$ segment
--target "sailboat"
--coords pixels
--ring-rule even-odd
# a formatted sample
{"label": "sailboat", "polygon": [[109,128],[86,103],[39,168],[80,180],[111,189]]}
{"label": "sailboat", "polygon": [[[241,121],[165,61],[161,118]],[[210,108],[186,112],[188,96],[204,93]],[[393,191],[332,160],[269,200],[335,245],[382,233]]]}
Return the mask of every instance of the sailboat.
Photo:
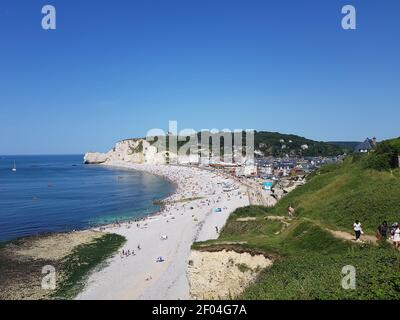
{"label": "sailboat", "polygon": [[13,172],[17,171],[16,166],[15,160],[14,162],[14,167],[12,169]]}

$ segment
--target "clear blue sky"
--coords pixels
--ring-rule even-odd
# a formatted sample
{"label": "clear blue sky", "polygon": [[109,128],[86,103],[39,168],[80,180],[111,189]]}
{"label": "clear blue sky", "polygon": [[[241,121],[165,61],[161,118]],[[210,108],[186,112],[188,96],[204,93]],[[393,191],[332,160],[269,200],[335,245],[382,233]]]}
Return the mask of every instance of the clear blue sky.
{"label": "clear blue sky", "polygon": [[[86,1],[70,0],[3,0],[0,5],[0,154],[80,153],[91,150],[106,151],[118,140],[143,135],[151,128],[167,128],[168,120],[177,120],[180,128],[254,129],[296,134],[319,140],[360,140],[373,135],[381,139],[400,135],[400,0],[281,0],[277,1],[259,0],[140,0]],[[44,31],[41,27],[41,7],[50,3],[57,8],[57,31]],[[357,31],[346,31],[341,28],[341,9],[344,4],[353,4],[357,10]]]}

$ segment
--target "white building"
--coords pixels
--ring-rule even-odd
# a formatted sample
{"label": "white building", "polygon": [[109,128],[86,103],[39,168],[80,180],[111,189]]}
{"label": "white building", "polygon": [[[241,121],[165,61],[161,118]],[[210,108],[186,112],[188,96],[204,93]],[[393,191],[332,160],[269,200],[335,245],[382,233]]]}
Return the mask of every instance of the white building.
{"label": "white building", "polygon": [[245,166],[237,167],[236,170],[236,176],[243,176],[247,177],[249,176],[253,176],[257,175],[257,166],[255,165],[243,165]]}

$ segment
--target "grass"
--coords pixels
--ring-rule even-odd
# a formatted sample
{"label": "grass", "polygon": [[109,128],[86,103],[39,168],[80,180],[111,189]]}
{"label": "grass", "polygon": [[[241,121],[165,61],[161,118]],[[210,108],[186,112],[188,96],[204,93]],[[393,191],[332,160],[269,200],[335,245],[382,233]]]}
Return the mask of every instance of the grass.
{"label": "grass", "polygon": [[122,236],[115,234],[105,234],[105,235],[88,244],[81,245],[76,248],[71,255],[67,257],[62,262],[63,272],[63,276],[60,282],[52,296],[53,298],[70,299],[74,298],[83,288],[85,284],[85,281],[90,271],[97,267],[108,258],[117,250],[119,249],[126,239]]}
{"label": "grass", "polygon": [[[172,203],[182,203],[194,201],[199,200],[205,198],[203,197],[191,197],[187,198],[184,198],[177,200],[172,201]],[[156,200],[152,202],[154,203],[152,204],[157,205],[162,206],[162,207],[166,205],[166,203],[171,203],[171,201],[160,200]]]}
{"label": "grass", "polygon": [[[369,247],[354,247],[345,249],[342,253],[321,254],[314,251],[304,255],[296,254],[274,263],[271,268],[264,270],[256,283],[252,285],[242,294],[241,299],[289,299],[294,300],[299,299],[306,300],[367,299],[398,299],[400,288],[400,259],[399,254],[391,250]],[[341,283],[343,276],[341,272],[343,267],[351,264],[356,270],[356,290],[347,290],[342,288]]]}
{"label": "grass", "polygon": [[[382,243],[378,246],[365,244],[361,245],[334,237],[325,228],[352,232],[352,224],[355,219],[360,219],[366,232],[374,235],[378,225],[385,219],[390,223],[400,219],[397,212],[400,208],[400,175],[398,169],[391,172],[368,170],[364,169],[361,164],[353,163],[350,159],[339,165],[330,165],[313,174],[305,185],[295,190],[279,201],[274,208],[256,207],[252,206],[238,209],[231,215],[218,240],[197,243],[192,247],[197,248],[203,246],[214,247],[221,246],[224,241],[246,242],[237,246],[244,249],[261,251],[276,257],[273,265],[262,272],[255,283],[251,285],[237,298],[246,299],[398,299],[400,292],[400,253],[396,251],[387,243]],[[348,265],[354,266],[356,270],[356,290],[344,290],[341,283],[343,277],[342,268]],[[282,221],[268,220],[267,216],[286,216],[289,203],[296,208],[296,218],[291,221],[284,219],[289,224],[285,229]],[[236,221],[241,217],[256,217],[255,221]]]}
{"label": "grass", "polygon": [[259,219],[252,221],[231,221],[224,229],[224,231],[220,238],[222,240],[229,241],[233,239],[235,240],[239,240],[243,237],[239,236],[244,234],[247,239],[249,235],[254,236],[261,236],[278,232],[281,228],[281,223],[278,221],[270,221],[267,223],[262,222],[262,224]]}
{"label": "grass", "polygon": [[205,197],[190,197],[188,198],[184,198],[177,200],[174,201],[174,203],[180,203],[189,202],[202,199]]}
{"label": "grass", "polygon": [[355,219],[359,219],[362,223],[365,232],[374,234],[379,224],[385,219],[390,223],[400,220],[400,180],[397,169],[393,172],[383,172],[362,169],[360,165],[347,161],[341,165],[331,166],[330,170],[320,172],[312,177],[308,183],[302,187],[295,190],[279,202],[275,208],[271,210],[271,214],[286,215],[288,205],[292,204],[296,209],[298,216],[322,221],[326,225],[335,229],[351,231],[351,227]]}

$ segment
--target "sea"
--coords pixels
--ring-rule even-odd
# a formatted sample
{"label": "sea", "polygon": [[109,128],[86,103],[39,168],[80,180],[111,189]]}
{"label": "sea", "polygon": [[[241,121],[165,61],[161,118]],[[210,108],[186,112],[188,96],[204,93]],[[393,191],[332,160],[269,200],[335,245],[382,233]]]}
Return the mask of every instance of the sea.
{"label": "sea", "polygon": [[[79,230],[120,221],[130,220],[147,216],[156,212],[161,208],[153,202],[166,197],[174,191],[175,186],[161,177],[146,173],[132,170],[106,167],[98,165],[83,165],[83,155],[45,155],[41,156],[0,156],[0,243],[18,238],[52,232],[62,232],[74,230]],[[15,163],[17,170],[12,172]]]}

